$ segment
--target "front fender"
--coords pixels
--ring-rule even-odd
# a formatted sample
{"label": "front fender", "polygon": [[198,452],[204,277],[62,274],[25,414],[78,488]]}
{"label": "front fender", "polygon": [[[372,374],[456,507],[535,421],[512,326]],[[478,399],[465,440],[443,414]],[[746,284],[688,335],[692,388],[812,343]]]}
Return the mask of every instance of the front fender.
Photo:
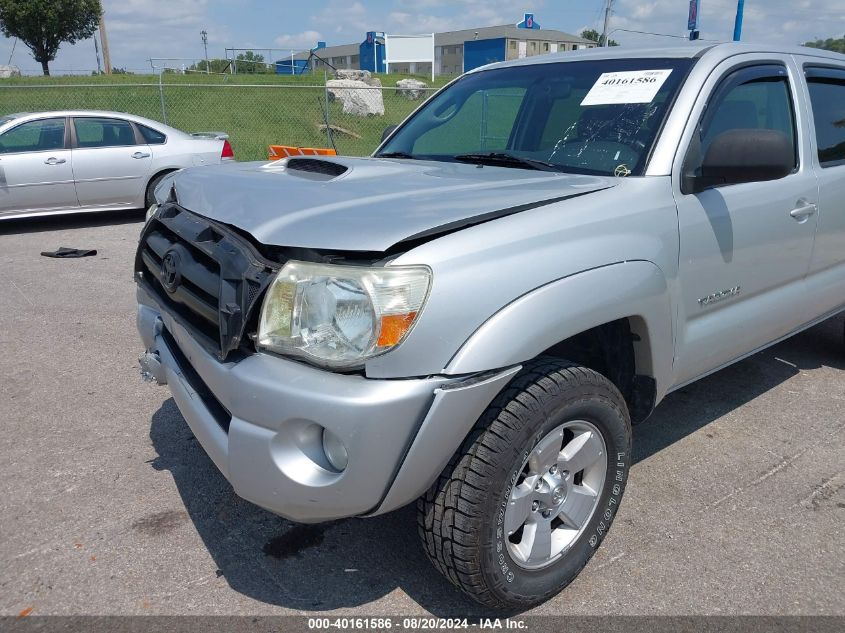
{"label": "front fender", "polygon": [[446,374],[466,374],[515,365],[538,356],[554,345],[590,328],[621,318],[634,317],[644,325],[644,331],[636,331],[641,340],[637,345],[637,372],[650,374],[656,380],[658,400],[664,395],[670,384],[674,350],[670,296],[665,278],[659,267],[649,261],[627,261],[585,271],[549,283],[518,298],[495,314],[479,327],[451,359],[446,368]]}

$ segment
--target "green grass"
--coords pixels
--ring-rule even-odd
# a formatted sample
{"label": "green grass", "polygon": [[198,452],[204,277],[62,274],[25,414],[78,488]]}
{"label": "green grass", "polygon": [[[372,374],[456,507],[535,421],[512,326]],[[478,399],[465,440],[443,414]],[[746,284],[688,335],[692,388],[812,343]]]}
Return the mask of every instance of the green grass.
{"label": "green grass", "polygon": [[[227,85],[231,84],[240,85],[324,85],[326,75],[320,71],[310,75],[242,74],[232,75],[228,74],[181,73],[164,73],[163,82],[167,84],[194,84],[198,83]],[[0,81],[0,86],[19,85],[25,86],[40,85],[119,84],[131,84],[158,83],[160,75],[153,73],[148,74],[114,74],[109,76],[103,75],[69,75],[45,77],[37,76],[14,77]],[[379,79],[383,86],[394,86],[398,80],[415,77],[436,88],[440,88],[455,77],[447,75],[437,76],[433,85],[430,76],[421,75],[383,74],[373,74],[372,76]]]}
{"label": "green grass", "polygon": [[[162,79],[167,123],[185,131],[224,131],[228,133],[238,160],[261,160],[266,158],[268,144],[326,147],[328,143],[324,129],[325,105],[324,76],[243,75],[165,74]],[[98,109],[132,113],[159,121],[163,120],[158,75],[112,75],[84,77],[32,77],[16,78],[0,82],[0,115],[13,112],[67,109]],[[359,117],[342,114],[340,103],[330,102],[328,110],[329,123],[351,133],[336,132],[333,137],[339,153],[347,155],[365,155],[371,153],[379,143],[384,128],[401,121],[420,104],[397,95],[393,89],[383,90],[385,116]],[[385,87],[392,87],[403,75],[376,75]],[[449,81],[449,77],[438,77],[433,87],[440,87]],[[421,78],[431,85],[430,79]]]}

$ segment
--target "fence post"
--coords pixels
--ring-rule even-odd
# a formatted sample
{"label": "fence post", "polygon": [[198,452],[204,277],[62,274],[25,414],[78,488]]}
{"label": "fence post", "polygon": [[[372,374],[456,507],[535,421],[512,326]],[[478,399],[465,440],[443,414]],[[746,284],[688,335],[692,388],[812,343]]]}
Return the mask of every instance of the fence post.
{"label": "fence post", "polygon": [[330,119],[329,100],[329,96],[327,84],[328,77],[326,71],[324,71],[324,94],[325,116],[326,129],[327,143],[326,147],[333,147],[333,144]]}
{"label": "fence post", "polygon": [[160,100],[162,116],[162,121],[166,126],[167,120],[165,101],[162,79],[163,75],[163,68],[159,73],[159,86]]}

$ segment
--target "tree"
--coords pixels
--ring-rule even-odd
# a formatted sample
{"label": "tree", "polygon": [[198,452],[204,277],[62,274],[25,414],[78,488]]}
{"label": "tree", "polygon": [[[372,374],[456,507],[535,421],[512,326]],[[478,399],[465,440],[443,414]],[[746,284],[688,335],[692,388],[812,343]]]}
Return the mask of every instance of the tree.
{"label": "tree", "polygon": [[245,63],[237,65],[239,73],[248,73],[246,74],[263,73],[268,72],[269,68],[265,62],[264,56],[249,50],[245,52],[238,54],[236,58],[236,62],[245,62]]}
{"label": "tree", "polygon": [[[594,29],[588,29],[581,32],[581,37],[600,44],[601,34]],[[619,46],[618,42],[612,39],[608,39],[607,46]]]}
{"label": "tree", "polygon": [[[116,67],[111,68],[111,74],[116,75],[134,75],[135,73],[124,68]],[[106,73],[102,71],[92,71],[91,75],[94,76],[105,75]]]}
{"label": "tree", "polygon": [[97,28],[101,16],[103,12],[100,0],[0,0],[0,30],[6,37],[17,38],[30,49],[35,60],[41,63],[44,75],[49,76],[49,62],[54,60],[61,44],[66,42],[70,44],[91,37]]}
{"label": "tree", "polygon": [[845,53],[845,36],[839,39],[829,38],[823,40],[819,39],[811,42],[804,43],[804,46],[836,52]]}
{"label": "tree", "polygon": [[211,58],[213,59],[198,61],[184,69],[188,72],[220,74],[227,72],[230,68],[231,60],[216,58]]}

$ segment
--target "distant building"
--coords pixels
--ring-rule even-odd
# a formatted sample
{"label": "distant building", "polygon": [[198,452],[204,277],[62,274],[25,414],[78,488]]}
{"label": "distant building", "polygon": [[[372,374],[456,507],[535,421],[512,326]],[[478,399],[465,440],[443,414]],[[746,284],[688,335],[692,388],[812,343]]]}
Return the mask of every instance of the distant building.
{"label": "distant building", "polygon": [[[435,33],[435,75],[456,75],[489,63],[538,55],[596,47],[596,43],[579,36],[552,29],[542,29],[534,20],[533,14],[525,14],[523,21],[515,25],[488,26],[449,32]],[[276,62],[276,72],[280,74],[299,74],[313,70],[350,69],[365,69],[374,72],[385,72],[384,53],[384,41],[381,33],[370,31],[363,42],[333,46],[323,46]],[[431,75],[431,63],[390,63],[390,72]]]}

